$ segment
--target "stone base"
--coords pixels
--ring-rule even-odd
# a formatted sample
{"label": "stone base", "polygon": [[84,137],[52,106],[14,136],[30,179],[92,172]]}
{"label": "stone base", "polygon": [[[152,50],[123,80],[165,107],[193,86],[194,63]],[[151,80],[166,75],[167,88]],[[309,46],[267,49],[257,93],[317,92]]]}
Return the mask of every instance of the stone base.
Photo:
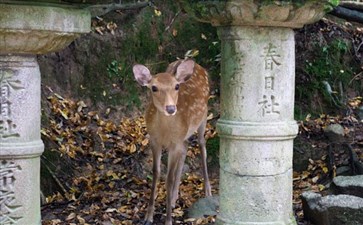
{"label": "stone base", "polygon": [[40,192],[39,188],[40,178],[40,157],[24,159],[8,159],[0,158],[0,174],[2,178],[0,188],[1,194],[4,201],[0,202],[0,224],[14,224],[39,225],[41,224],[40,205]]}
{"label": "stone base", "polygon": [[344,194],[349,195],[353,195],[358,197],[363,198],[363,175],[358,175],[354,176],[338,176],[334,178],[331,187],[332,190],[335,195]]}
{"label": "stone base", "polygon": [[270,224],[279,225],[295,224],[292,214],[292,183],[290,182],[292,177],[292,169],[282,174],[270,176],[241,176],[224,171],[221,168],[220,173],[220,213],[217,219],[217,224],[224,224],[235,225],[239,224],[252,225]]}
{"label": "stone base", "polygon": [[304,218],[309,220],[315,224],[324,225],[340,225],[344,224],[351,225],[359,225],[363,224],[363,198],[358,197],[350,195],[329,195],[324,197],[317,193],[311,192],[304,192],[301,197],[302,199],[304,214]]}

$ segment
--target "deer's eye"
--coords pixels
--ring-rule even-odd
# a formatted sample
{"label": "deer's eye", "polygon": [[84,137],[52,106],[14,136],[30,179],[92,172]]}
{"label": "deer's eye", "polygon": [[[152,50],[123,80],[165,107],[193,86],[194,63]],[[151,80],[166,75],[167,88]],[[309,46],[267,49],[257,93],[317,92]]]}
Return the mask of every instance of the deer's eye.
{"label": "deer's eye", "polygon": [[152,86],[151,89],[153,92],[157,92],[158,90],[159,89],[155,86]]}
{"label": "deer's eye", "polygon": [[181,85],[177,84],[176,83],[175,90],[179,90],[180,86]]}

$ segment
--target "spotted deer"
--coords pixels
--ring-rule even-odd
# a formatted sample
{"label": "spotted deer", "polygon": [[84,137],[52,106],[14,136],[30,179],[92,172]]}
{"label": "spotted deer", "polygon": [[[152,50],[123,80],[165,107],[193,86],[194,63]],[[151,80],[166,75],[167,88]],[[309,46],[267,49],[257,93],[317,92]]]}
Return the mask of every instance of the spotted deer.
{"label": "spotted deer", "polygon": [[198,140],[201,152],[205,194],[207,196],[211,196],[211,188],[208,176],[206,158],[206,142],[204,136],[206,124],[207,112],[207,103],[209,96],[209,90],[208,75],[206,70],[192,60],[178,60],[170,64],[165,72],[152,76],[148,68],[143,65],[136,64],[133,68],[133,72],[136,80],[140,85],[148,87],[151,91],[151,99],[145,116],[148,133],[150,134],[150,140],[153,156],[153,174],[152,189],[144,225],[151,225],[153,221],[153,217],[157,190],[157,185],[160,175],[160,165],[162,150],[164,149],[168,151],[168,159],[166,183],[167,200],[166,205],[166,216],[165,225],[172,225],[172,210],[175,206],[178,197],[179,187],[183,166],[187,152],[188,138],[196,131],[198,131]]}

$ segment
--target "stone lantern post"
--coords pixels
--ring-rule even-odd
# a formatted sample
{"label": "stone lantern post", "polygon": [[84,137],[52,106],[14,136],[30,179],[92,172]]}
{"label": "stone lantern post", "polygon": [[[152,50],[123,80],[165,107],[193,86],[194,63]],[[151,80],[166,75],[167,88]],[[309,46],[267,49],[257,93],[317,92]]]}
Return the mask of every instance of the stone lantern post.
{"label": "stone lantern post", "polygon": [[90,13],[83,9],[70,7],[64,8],[54,5],[37,5],[22,5],[33,3],[30,1],[11,4],[1,0],[0,5],[0,224],[41,225],[40,206],[40,156],[43,151],[43,144],[40,137],[40,119],[41,115],[40,100],[40,73],[37,61],[36,55],[60,50],[65,47],[81,34],[90,32]]}
{"label": "stone lantern post", "polygon": [[298,127],[294,119],[295,51],[294,33],[293,28],[299,28],[308,23],[312,23],[320,19],[337,1],[323,1],[309,0],[295,1],[239,0],[217,1],[195,1],[181,0],[184,9],[203,22],[208,22],[217,27],[222,46],[221,83],[221,117],[217,125],[220,137],[220,213],[217,217],[217,224],[240,225],[275,225],[296,224],[292,209],[292,164],[293,140],[297,133]]}

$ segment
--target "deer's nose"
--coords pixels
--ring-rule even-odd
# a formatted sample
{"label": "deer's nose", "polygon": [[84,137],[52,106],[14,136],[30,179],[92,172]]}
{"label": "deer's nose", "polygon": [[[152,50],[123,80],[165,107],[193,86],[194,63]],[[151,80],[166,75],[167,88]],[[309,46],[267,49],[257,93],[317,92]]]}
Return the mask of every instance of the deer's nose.
{"label": "deer's nose", "polygon": [[167,105],[166,108],[167,113],[169,113],[171,115],[175,113],[176,111],[176,106],[174,105]]}

